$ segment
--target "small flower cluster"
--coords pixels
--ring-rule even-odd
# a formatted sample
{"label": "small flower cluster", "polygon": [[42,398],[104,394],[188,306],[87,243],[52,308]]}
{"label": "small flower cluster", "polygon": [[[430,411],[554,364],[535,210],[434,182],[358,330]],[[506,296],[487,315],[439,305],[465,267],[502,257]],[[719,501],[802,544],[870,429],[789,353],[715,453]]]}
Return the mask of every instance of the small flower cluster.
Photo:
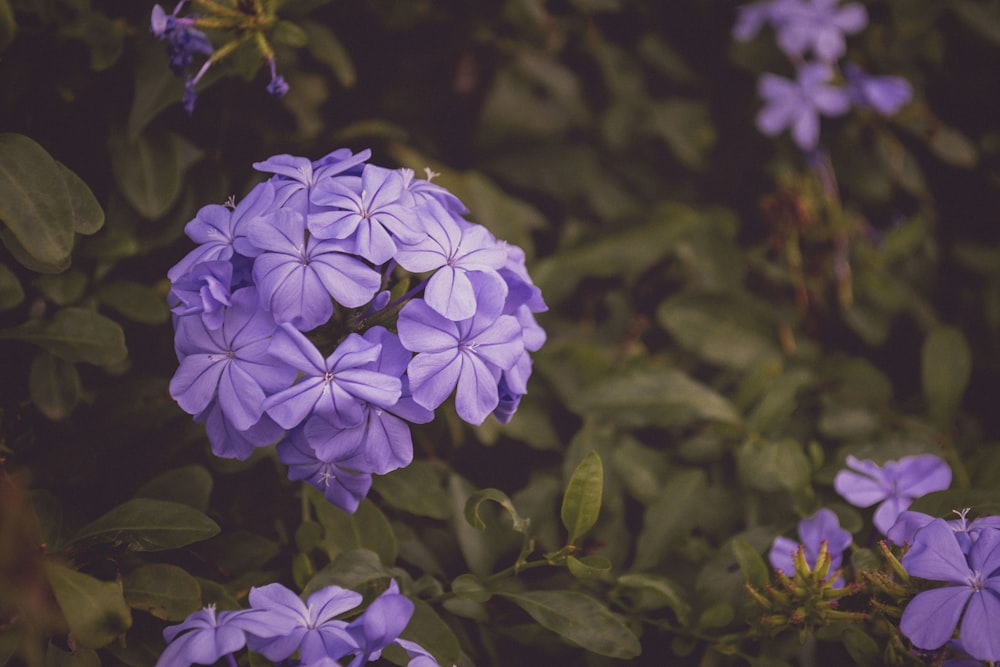
{"label": "small flower cluster", "polygon": [[[335,667],[342,658],[353,656],[348,667],[357,667],[380,658],[383,650],[394,643],[404,649],[410,657],[407,667],[438,667],[438,662],[420,645],[399,637],[409,622],[414,610],[414,603],[400,592],[394,580],[387,590],[374,600],[362,614],[350,622],[336,618],[354,609],[362,602],[361,594],[335,586],[330,586],[310,594],[305,602],[291,590],[277,583],[251,589],[249,595],[250,609],[218,612],[213,606],[194,612],[183,623],[165,628],[163,635],[168,644],[155,667],[187,667],[192,664],[211,665],[225,657],[232,666],[236,664],[234,653],[246,647],[277,663],[307,667]],[[290,659],[298,651],[298,659]]]}
{"label": "small flower cluster", "polygon": [[[188,114],[193,114],[197,97],[195,88],[212,65],[226,57],[244,42],[252,40],[269,67],[271,77],[266,90],[275,97],[282,97],[288,92],[288,84],[277,72],[274,52],[265,35],[278,21],[271,8],[272,0],[249,0],[228,6],[213,0],[190,0],[204,13],[182,17],[180,13],[189,0],[179,0],[170,15],[158,4],[153,7],[150,20],[150,30],[155,37],[166,44],[171,70],[178,76],[186,76],[183,105]],[[211,29],[231,32],[237,36],[216,51],[202,29]],[[193,76],[188,73],[196,54],[206,56],[205,61]]]}
{"label": "small flower cluster", "polygon": [[184,230],[199,245],[169,271],[179,367],[169,385],[172,398],[199,422],[205,422],[214,453],[222,457],[245,459],[258,447],[277,442],[277,456],[289,466],[289,478],[308,481],[337,506],[352,513],[370,488],[372,474],[384,474],[409,464],[413,454],[409,423],[426,423],[453,392],[458,416],[478,426],[491,414],[505,424],[515,413],[533,366],[529,354],[544,343],[546,335],[533,316],[547,307],[526,270],[522,249],[496,240],[485,228],[464,219],[466,209],[453,194],[406,169],[394,170],[366,164],[371,152],[340,149],[317,161],[281,154],[253,166],[272,175],[233,207],[205,205]]}
{"label": "small flower cluster", "polygon": [[732,36],[740,42],[750,41],[767,24],[773,29],[779,46],[795,65],[797,72],[794,81],[768,72],[759,79],[758,91],[766,104],[757,117],[757,127],[766,135],[775,136],[790,127],[794,141],[803,150],[813,150],[819,141],[819,115],[842,116],[852,107],[872,110],[881,115],[892,115],[910,101],[913,89],[906,80],[898,77],[869,75],[855,64],[845,64],[840,71],[845,85],[834,85],[837,63],[846,51],[845,35],[858,33],[867,26],[868,14],[860,3],[853,2],[841,7],[838,0],[760,0],[739,8]]}

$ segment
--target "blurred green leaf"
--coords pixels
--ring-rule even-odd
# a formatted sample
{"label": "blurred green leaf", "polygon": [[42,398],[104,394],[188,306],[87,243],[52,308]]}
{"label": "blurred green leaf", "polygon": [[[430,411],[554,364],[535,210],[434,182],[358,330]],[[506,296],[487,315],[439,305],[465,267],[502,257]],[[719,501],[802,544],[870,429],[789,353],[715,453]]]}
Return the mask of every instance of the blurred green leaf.
{"label": "blurred green leaf", "polygon": [[127,631],[132,624],[131,614],[123,596],[121,584],[114,582],[105,582],[50,560],[45,560],[45,570],[52,590],[68,624],[77,645],[87,648],[99,648],[106,645]]}
{"label": "blurred green leaf", "polygon": [[960,404],[971,376],[972,364],[971,351],[963,333],[955,327],[940,325],[930,331],[924,341],[921,351],[921,375],[923,391],[931,416],[938,424],[945,426],[951,422]]}
{"label": "blurred green leaf", "polygon": [[968,508],[972,510],[970,517],[974,518],[993,515],[1000,515],[1000,489],[994,488],[976,488],[972,489],[955,489],[932,492],[914,500],[909,509],[942,518],[954,518],[954,511]]}
{"label": "blurred green leaf", "polygon": [[[93,649],[77,647],[72,653],[65,651],[49,642],[46,648],[45,655],[44,667],[101,667],[101,660],[97,653]],[[4,657],[0,656],[0,662]]]}
{"label": "blurred green leaf", "polygon": [[309,38],[304,28],[290,21],[284,20],[279,20],[272,29],[271,36],[275,44],[282,44],[296,48],[300,48],[307,45]]}
{"label": "blurred green leaf", "polygon": [[418,460],[405,467],[395,470],[385,475],[373,476],[373,487],[386,502],[399,509],[420,516],[425,516],[438,519],[448,519],[451,515],[451,507],[449,495],[443,484],[445,472],[442,467],[431,462]]}
{"label": "blurred green leaf", "polygon": [[390,566],[395,562],[397,555],[397,546],[396,539],[388,520],[378,507],[368,499],[362,500],[354,514],[349,514],[329,503],[321,493],[310,486],[306,486],[305,491],[314,510],[318,521],[323,528],[324,534],[322,545],[332,561],[342,552],[350,549],[361,548],[368,549],[378,554],[384,564]]}
{"label": "blurred green leaf", "polygon": [[955,0],[947,5],[968,27],[995,45],[1000,45],[1000,13],[995,3],[987,3],[977,0]]}
{"label": "blurred green leaf", "polygon": [[496,594],[509,600],[523,609],[542,626],[558,634],[568,641],[596,654],[621,659],[631,659],[641,654],[641,646],[638,639],[619,617],[613,614],[603,605],[589,596],[573,591],[554,590],[550,591],[503,592]]}
{"label": "blurred green leaf", "polygon": [[17,31],[17,26],[16,21],[8,0],[0,0],[0,52],[2,52],[12,41]]}
{"label": "blurred green leaf", "polygon": [[741,419],[733,406],[726,398],[677,369],[649,366],[626,373],[613,376],[602,382],[581,392],[573,401],[570,407],[578,414],[606,420],[612,423],[634,428],[649,426],[681,426],[704,420],[740,425]]}
{"label": "blurred green leaf", "polygon": [[798,405],[798,394],[814,384],[816,379],[808,367],[796,367],[787,370],[772,381],[763,396],[750,415],[749,421],[753,429],[763,434],[778,434],[782,432],[787,422],[795,412]]}
{"label": "blurred green leaf", "polygon": [[21,304],[24,299],[24,292],[19,279],[10,269],[6,264],[0,262],[0,313],[9,310]]}
{"label": "blurred green leaf", "polygon": [[462,662],[462,651],[458,639],[452,630],[430,605],[421,600],[411,598],[414,604],[414,612],[407,626],[400,636],[418,644],[431,653],[440,665],[456,665]]}
{"label": "blurred green leaf", "polygon": [[75,365],[44,351],[39,351],[32,361],[28,383],[29,395],[36,408],[49,419],[60,420],[68,418],[82,397],[81,381]]}
{"label": "blurred green leaf", "polygon": [[132,99],[127,122],[127,139],[134,142],[149,122],[168,106],[180,103],[185,90],[185,83],[183,78],[175,76],[168,67],[167,55],[164,50],[163,45],[150,34],[144,34],[138,39],[134,40],[136,54],[132,57],[134,74],[134,95]]}
{"label": "blurred green leaf", "polygon": [[342,43],[330,29],[320,23],[306,20],[299,23],[307,38],[307,47],[311,55],[328,67],[343,87],[350,88],[356,84],[356,72],[350,56]]}
{"label": "blurred green leaf", "polygon": [[71,305],[80,301],[84,296],[88,282],[87,276],[81,271],[73,269],[60,273],[39,276],[31,283],[48,301],[61,306]]}
{"label": "blurred green leaf", "polygon": [[668,607],[672,610],[681,624],[687,626],[690,622],[692,609],[682,588],[672,580],[657,574],[631,573],[620,576],[617,581],[618,585],[626,588],[641,589],[652,593]]}
{"label": "blurred green leaf", "polygon": [[732,550],[749,585],[756,587],[762,587],[768,585],[770,581],[770,570],[759,553],[750,545],[741,539],[733,539],[731,542]]}
{"label": "blurred green leaf", "polygon": [[792,438],[785,438],[773,441],[756,438],[752,438],[745,441],[736,452],[736,462],[739,475],[744,485],[755,490],[766,492],[800,489],[808,483],[812,472],[812,467],[800,444]]}
{"label": "blurred green leaf", "polygon": [[844,627],[840,639],[856,667],[877,667],[883,664],[883,653],[875,639],[863,630],[852,626]]}
{"label": "blurred green leaf", "polygon": [[572,545],[592,528],[599,516],[604,482],[603,467],[600,457],[595,451],[590,451],[577,466],[570,479],[563,497],[560,515],[568,534],[567,544]]}
{"label": "blurred green leaf", "polygon": [[187,169],[202,156],[202,151],[176,134],[168,132],[151,132],[140,134],[131,142],[120,132],[112,134],[109,142],[112,172],[116,185],[131,206],[145,218],[155,220],[166,214],[180,196],[183,176]]}
{"label": "blurred green leaf", "polygon": [[572,575],[579,579],[586,579],[605,574],[611,570],[612,564],[608,559],[597,555],[575,557],[571,555],[567,557],[566,562],[567,567]]}
{"label": "blurred green leaf", "polygon": [[680,162],[689,168],[701,171],[708,167],[708,155],[715,145],[716,133],[712,122],[708,105],[703,102],[677,98],[652,103],[649,107],[646,128],[648,132],[663,139]]}
{"label": "blurred green leaf", "polygon": [[159,551],[179,548],[197,542],[205,540],[219,533],[219,526],[203,513],[187,505],[168,501],[138,498],[127,501],[80,529],[73,537],[71,544],[100,543],[125,544],[135,551]]}
{"label": "blurred green leaf", "polygon": [[128,319],[145,324],[161,324],[170,320],[170,312],[164,297],[151,287],[132,281],[118,281],[102,284],[98,291],[97,295],[102,301]]}
{"label": "blurred green leaf", "polygon": [[103,227],[105,220],[105,214],[93,193],[84,181],[74,172],[61,163],[57,161],[57,165],[60,170],[69,195],[69,199],[72,210],[71,217],[74,231],[79,234],[90,235],[94,234]]}
{"label": "blurred green leaf", "polygon": [[735,615],[734,610],[732,606],[726,603],[716,603],[703,611],[700,615],[696,626],[700,628],[715,629],[725,627],[734,621]]}
{"label": "blurred green leaf", "polygon": [[33,320],[12,329],[0,330],[0,340],[5,339],[21,340],[33,343],[70,363],[84,362],[96,365],[110,365],[123,361],[127,355],[122,328],[117,323],[89,309],[73,307],[59,309],[50,320]]}
{"label": "blurred green leaf", "polygon": [[161,473],[141,486],[134,494],[136,498],[144,498],[174,502],[184,504],[202,512],[207,511],[213,486],[213,478],[210,472],[200,464],[191,464],[168,470]]}
{"label": "blurred green leaf", "polygon": [[68,259],[73,246],[75,226],[74,204],[64,178],[65,167],[58,164],[44,148],[26,136],[3,132],[0,136],[0,220],[28,254],[37,261],[49,265],[58,265]]}
{"label": "blurred green leaf", "polygon": [[492,593],[486,589],[478,577],[472,574],[464,574],[457,577],[452,583],[451,587],[456,596],[465,599],[477,602],[486,602],[492,597]]}
{"label": "blurred green leaf", "polygon": [[276,541],[246,529],[237,529],[226,531],[198,545],[195,549],[207,562],[211,562],[222,571],[232,576],[240,576],[263,568],[282,552],[281,545]]}
{"label": "blurred green leaf", "polygon": [[380,583],[392,578],[393,574],[383,563],[378,554],[368,549],[360,548],[352,548],[342,552],[330,563],[315,574],[303,588],[303,595],[307,596],[330,585],[335,585],[354,590],[362,590],[375,583]]}
{"label": "blurred green leaf", "polygon": [[680,545],[683,537],[699,522],[707,493],[707,477],[702,469],[688,469],[676,472],[664,481],[663,490],[659,498],[647,506],[643,518],[642,527],[636,539],[636,555],[631,569],[639,571],[652,569],[665,560],[670,551]]}
{"label": "blurred green leaf", "polygon": [[174,565],[159,563],[154,563],[141,566],[127,573],[122,580],[124,599],[130,608],[146,611],[158,618],[169,621],[181,621],[191,613],[202,608],[201,589],[196,579],[181,568]]}
{"label": "blurred green leaf", "polygon": [[612,462],[612,467],[628,493],[644,504],[648,504],[657,498],[662,491],[664,480],[667,476],[667,461],[663,452],[643,445],[633,438],[623,438],[615,447]]}
{"label": "blurred green leaf", "polygon": [[740,370],[755,364],[782,359],[777,336],[778,325],[772,311],[749,294],[687,290],[676,295],[661,304],[657,311],[657,320],[683,347],[709,362]]}

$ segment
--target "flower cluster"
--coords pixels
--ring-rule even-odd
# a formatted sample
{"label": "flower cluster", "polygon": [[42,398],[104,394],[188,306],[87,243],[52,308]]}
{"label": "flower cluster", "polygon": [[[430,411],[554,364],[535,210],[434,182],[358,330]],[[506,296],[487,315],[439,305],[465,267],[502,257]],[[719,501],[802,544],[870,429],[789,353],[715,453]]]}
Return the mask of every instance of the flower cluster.
{"label": "flower cluster", "polygon": [[[153,7],[150,20],[150,30],[155,37],[166,44],[171,70],[178,76],[186,76],[183,105],[188,114],[193,114],[197,97],[195,88],[212,65],[227,56],[243,43],[252,40],[269,68],[271,78],[266,89],[272,96],[281,97],[288,92],[288,84],[277,72],[274,52],[265,35],[276,24],[277,19],[273,12],[271,0],[252,0],[226,5],[210,0],[191,0],[202,13],[183,17],[179,15],[189,1],[179,0],[170,15],[158,4]],[[202,29],[224,30],[237,36],[216,51]],[[196,56],[200,54],[207,58],[194,75],[187,74]]]}
{"label": "flower cluster", "polygon": [[392,170],[366,163],[371,153],[339,149],[317,161],[282,154],[253,165],[270,176],[233,207],[205,205],[184,230],[199,245],[169,271],[179,367],[169,385],[172,398],[198,421],[204,422],[215,454],[245,460],[256,448],[278,441],[277,452],[293,479],[309,481],[337,506],[352,513],[371,486],[371,474],[384,474],[409,464],[413,454],[409,423],[426,423],[453,392],[458,416],[478,426],[491,414],[503,423],[510,419],[526,391],[532,365],[529,353],[543,345],[545,334],[533,316],[547,307],[526,270],[523,250],[495,239],[485,228],[464,219],[465,207],[450,192],[404,169]]}
{"label": "flower cluster", "polygon": [[907,604],[900,621],[900,630],[919,649],[936,650],[950,643],[960,620],[959,649],[977,660],[1000,661],[1000,516],[987,516],[969,522],[966,517],[968,510],[963,510],[957,519],[949,521],[914,512],[904,512],[889,532],[889,538],[894,542],[911,544],[902,559],[902,565],[910,575],[924,579],[944,582],[943,586],[921,591]]}
{"label": "flower cluster", "polygon": [[779,46],[795,65],[797,74],[793,80],[766,72],[759,80],[758,90],[765,103],[757,117],[758,129],[768,136],[776,136],[789,127],[797,145],[804,150],[813,150],[819,141],[819,115],[842,116],[852,107],[872,110],[881,115],[892,115],[910,101],[913,90],[906,80],[898,77],[869,75],[855,64],[845,64],[840,71],[841,85],[836,85],[837,62],[846,52],[845,35],[857,34],[867,26],[868,18],[863,5],[853,2],[839,7],[840,0],[761,0],[740,7],[732,35],[739,41],[749,41],[766,25],[771,25]]}
{"label": "flower cluster", "polygon": [[[184,622],[164,629],[164,637],[168,644],[155,667],[187,667],[192,664],[211,665],[226,656],[231,664],[236,664],[233,654],[246,647],[277,663],[306,666],[337,665],[342,658],[353,656],[348,667],[357,667],[380,658],[383,650],[393,644],[400,646],[410,656],[409,667],[435,667],[439,663],[424,649],[414,642],[398,637],[409,622],[414,610],[414,603],[399,592],[395,580],[372,604],[351,622],[337,618],[361,605],[362,595],[333,585],[310,594],[305,602],[288,588],[276,583],[252,589],[249,594],[250,609],[218,612],[211,606],[191,614]],[[297,660],[289,660],[297,652]]]}

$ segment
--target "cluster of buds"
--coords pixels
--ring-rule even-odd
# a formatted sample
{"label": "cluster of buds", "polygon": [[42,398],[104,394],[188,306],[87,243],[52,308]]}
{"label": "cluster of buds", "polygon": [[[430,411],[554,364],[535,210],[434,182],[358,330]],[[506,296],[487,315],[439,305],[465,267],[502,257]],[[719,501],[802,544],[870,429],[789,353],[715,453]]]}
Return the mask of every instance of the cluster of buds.
{"label": "cluster of buds", "polygon": [[846,611],[839,609],[839,600],[857,593],[862,585],[858,583],[851,583],[841,587],[835,587],[834,582],[839,576],[830,577],[831,555],[825,539],[821,545],[815,565],[811,567],[807,559],[804,547],[800,546],[793,554],[794,572],[792,577],[776,569],[777,585],[767,584],[761,591],[751,585],[747,586],[748,593],[761,608],[763,612],[759,620],[760,627],[764,634],[774,636],[790,629],[796,629],[803,638],[811,631],[834,622],[865,620],[869,616],[863,612]]}
{"label": "cluster of buds", "polygon": [[[176,75],[186,77],[183,105],[188,114],[193,113],[196,101],[195,87],[213,64],[219,62],[245,43],[252,42],[268,65],[271,77],[266,90],[276,97],[282,97],[288,90],[288,85],[282,76],[277,73],[274,50],[268,38],[280,21],[275,14],[272,0],[179,0],[170,15],[158,4],[153,6],[150,22],[150,29],[154,36],[166,44],[171,68]],[[221,31],[232,35],[229,41],[215,49],[203,30]],[[207,57],[194,76],[188,72],[197,53]],[[196,7],[197,14],[180,16],[181,11],[189,2]]]}

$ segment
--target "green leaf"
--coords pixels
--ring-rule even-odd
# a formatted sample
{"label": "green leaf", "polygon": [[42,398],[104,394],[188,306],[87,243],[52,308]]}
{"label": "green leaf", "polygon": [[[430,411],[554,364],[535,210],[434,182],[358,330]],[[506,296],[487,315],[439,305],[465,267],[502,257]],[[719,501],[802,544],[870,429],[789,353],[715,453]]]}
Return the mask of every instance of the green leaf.
{"label": "green leaf", "polygon": [[844,629],[840,638],[854,665],[858,667],[877,667],[883,664],[882,651],[873,637],[866,632],[856,627],[849,626]]}
{"label": "green leaf", "polygon": [[[44,667],[101,667],[101,659],[93,649],[75,647],[73,654],[53,645],[50,641],[46,648]],[[4,665],[9,664],[0,654],[0,664]]]}
{"label": "green leaf", "polygon": [[0,53],[12,42],[17,30],[17,26],[16,21],[8,0],[0,0]]}
{"label": "green leaf", "polygon": [[808,484],[812,471],[812,466],[802,447],[796,440],[789,438],[771,441],[758,438],[752,438],[745,441],[736,452],[737,470],[741,480],[747,487],[764,492],[799,489]]}
{"label": "green leaf", "polygon": [[972,358],[969,346],[962,332],[955,327],[940,325],[931,330],[924,341],[921,352],[921,376],[923,390],[932,419],[943,426],[951,423],[960,404],[971,375]]}
{"label": "green leaf", "polygon": [[136,498],[144,498],[174,502],[186,505],[202,512],[207,511],[213,484],[213,478],[210,472],[200,464],[191,464],[163,472],[147,482],[134,494]]}
{"label": "green leaf", "polygon": [[103,647],[128,630],[132,623],[131,614],[123,596],[121,584],[114,582],[105,582],[52,561],[45,560],[45,570],[54,595],[67,621],[75,642],[85,648],[98,648]]}
{"label": "green leaf", "polygon": [[328,67],[343,87],[350,88],[356,84],[356,73],[353,63],[347,50],[333,32],[323,25],[314,21],[301,21],[301,27],[307,38],[307,48],[311,55]]}
{"label": "green leaf", "polygon": [[460,598],[477,602],[486,602],[492,597],[492,593],[486,589],[478,577],[469,573],[458,576],[452,583],[452,592]]}
{"label": "green leaf", "polygon": [[185,90],[185,81],[170,71],[162,44],[146,31],[135,40],[135,54],[132,58],[134,65],[134,94],[127,122],[127,139],[134,141],[153,118],[166,108],[180,102]]}
{"label": "green leaf", "polygon": [[32,285],[43,295],[45,299],[59,306],[71,305],[80,301],[84,296],[88,282],[86,274],[75,269],[56,274],[42,275],[32,281]]}
{"label": "green leaf", "polygon": [[699,171],[706,169],[708,156],[716,141],[716,133],[711,118],[709,106],[703,102],[678,98],[674,98],[650,103],[648,111],[649,115],[646,124],[646,131],[663,139],[680,162],[691,169]]}
{"label": "green leaf", "polygon": [[458,640],[451,628],[441,618],[428,603],[418,599],[412,599],[414,606],[414,612],[408,624],[400,636],[405,639],[415,642],[433,655],[439,665],[457,665],[462,662],[462,651]]}
{"label": "green leaf", "polygon": [[79,234],[90,235],[100,230],[104,224],[105,218],[104,212],[93,193],[84,181],[74,172],[61,163],[57,162],[69,195],[69,199],[72,211],[71,217],[74,231]]}
{"label": "green leaf", "polygon": [[636,540],[636,557],[632,567],[636,570],[644,570],[653,568],[663,561],[670,550],[680,542],[682,537],[697,524],[707,490],[707,479],[704,471],[700,469],[690,469],[677,472],[665,481],[662,494],[645,511],[641,530]]}
{"label": "green leaf", "polygon": [[120,133],[113,133],[109,142],[112,172],[117,186],[130,205],[145,218],[155,220],[166,214],[180,196],[183,176],[188,167],[201,158],[201,151],[174,133],[159,132],[140,135],[131,143]]}
{"label": "green leaf", "polygon": [[0,331],[0,339],[12,339],[30,342],[71,363],[83,362],[98,365],[112,365],[123,361],[127,355],[123,331],[117,323],[87,308],[72,307],[59,309],[51,320],[33,320],[14,328]]}
{"label": "green leaf", "polygon": [[17,240],[21,248],[37,261],[49,265],[58,265],[68,260],[74,241],[74,207],[63,176],[64,170],[40,145],[22,134],[2,133],[0,137],[0,220]]}
{"label": "green leaf", "polygon": [[288,20],[279,20],[274,26],[272,30],[271,37],[274,41],[274,43],[287,45],[296,48],[300,48],[307,45],[309,39],[304,29],[298,25]]}
{"label": "green leaf", "polygon": [[596,654],[619,659],[631,659],[641,654],[641,647],[638,639],[620,618],[610,612],[606,607],[587,595],[573,591],[550,590],[516,593],[505,592],[496,594],[519,606],[542,626],[558,634],[568,641]]}
{"label": "green leaf", "polygon": [[219,533],[220,527],[203,513],[187,505],[173,502],[143,498],[135,498],[120,505],[80,529],[72,540],[72,544],[99,542],[122,543],[137,551],[158,551],[178,548],[207,539]]}
{"label": "green leaf", "polygon": [[572,474],[563,497],[560,514],[562,522],[569,535],[567,544],[571,545],[594,526],[600,513],[603,489],[603,465],[599,455],[593,450],[584,457]]}
{"label": "green leaf", "polygon": [[363,500],[354,514],[349,514],[329,503],[321,493],[310,486],[306,486],[305,491],[316,514],[317,519],[324,531],[321,547],[326,551],[329,558],[333,560],[344,551],[355,548],[365,548],[377,553],[385,565],[390,566],[395,562],[398,550],[396,539],[388,520],[378,507],[369,500]]}
{"label": "green leaf", "polygon": [[276,541],[245,529],[227,530],[227,531],[199,545],[196,550],[206,562],[211,562],[222,571],[232,576],[241,576],[262,568],[281,553],[281,546]]}
{"label": "green leaf", "polygon": [[1000,514],[1000,489],[992,488],[978,488],[976,489],[956,489],[932,492],[914,500],[909,509],[942,518],[954,518],[954,511],[969,508],[973,511],[970,516],[974,518]]}
{"label": "green leaf", "polygon": [[41,413],[51,420],[61,420],[68,417],[81,399],[82,391],[79,374],[74,364],[67,362],[44,351],[39,351],[32,361],[28,385],[30,398]]}
{"label": "green leaf", "polygon": [[445,471],[442,467],[429,461],[419,460],[387,474],[373,477],[373,488],[387,502],[398,509],[417,515],[440,519],[448,519],[451,515],[451,504],[449,495],[443,484]]}
{"label": "green leaf", "polygon": [[638,573],[621,575],[617,582],[620,586],[648,591],[654,594],[672,610],[681,624],[687,626],[691,619],[691,605],[687,600],[682,588],[673,581],[660,575]]}
{"label": "green leaf", "polygon": [[610,572],[612,564],[608,559],[601,556],[582,556],[578,558],[571,555],[566,560],[567,567],[572,575],[580,579],[589,579]]}
{"label": "green leaf", "polygon": [[122,579],[124,598],[130,608],[146,611],[158,618],[169,621],[180,621],[202,607],[201,589],[196,579],[180,567],[168,564],[155,563],[138,567],[127,574]]}
{"label": "green leaf", "polygon": [[330,563],[317,572],[303,588],[303,595],[307,596],[330,585],[335,585],[354,590],[361,590],[374,582],[379,582],[393,578],[393,574],[382,562],[378,554],[367,549],[357,548],[342,552]]}
{"label": "green leaf", "polygon": [[132,281],[119,281],[102,285],[98,291],[97,296],[106,304],[130,320],[146,324],[161,324],[170,320],[170,311],[164,297],[151,287]]}
{"label": "green leaf", "polygon": [[734,619],[735,615],[733,607],[729,604],[720,602],[712,605],[703,611],[700,615],[697,624],[698,628],[716,629],[725,627],[731,623]]}
{"label": "green leaf", "polygon": [[711,363],[738,370],[743,370],[758,363],[780,360],[782,355],[778,346],[777,323],[768,308],[746,293],[710,292],[690,290],[676,295],[663,303],[657,310],[657,320],[678,342],[682,347]]}
{"label": "green leaf", "polygon": [[669,427],[686,425],[703,420],[739,425],[742,420],[733,405],[726,398],[677,369],[649,366],[620,375],[611,377],[593,387],[584,389],[569,406],[578,414],[605,420],[625,427],[636,428],[655,426]]}
{"label": "green leaf", "polygon": [[530,520],[519,515],[508,496],[497,489],[488,488],[477,491],[470,496],[466,502],[464,510],[464,515],[468,524],[480,530],[486,530],[486,524],[479,515],[480,504],[488,500],[497,503],[509,513],[513,521],[513,530],[522,533],[526,533],[530,525]]}
{"label": "green leaf", "polygon": [[971,29],[990,41],[995,45],[1000,45],[1000,14],[995,3],[985,3],[980,0],[954,0],[948,5],[963,22]]}
{"label": "green leaf", "polygon": [[739,539],[733,539],[731,543],[733,552],[746,579],[748,584],[755,587],[762,587],[770,583],[770,571],[760,554],[748,543]]}
{"label": "green leaf", "polygon": [[24,292],[20,281],[17,277],[6,264],[0,262],[0,312],[12,309],[22,303],[24,299]]}

